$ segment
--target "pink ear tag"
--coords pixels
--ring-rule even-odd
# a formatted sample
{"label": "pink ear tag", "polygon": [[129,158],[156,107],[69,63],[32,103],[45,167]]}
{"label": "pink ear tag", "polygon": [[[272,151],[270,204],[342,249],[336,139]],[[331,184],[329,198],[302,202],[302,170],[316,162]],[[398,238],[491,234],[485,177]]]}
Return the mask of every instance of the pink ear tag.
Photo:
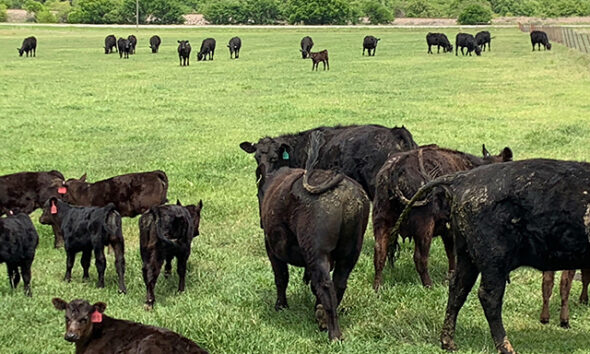
{"label": "pink ear tag", "polygon": [[50,210],[51,214],[57,214],[57,207],[54,201],[52,201],[51,204],[51,208]]}
{"label": "pink ear tag", "polygon": [[59,187],[58,190],[58,194],[62,194],[62,195],[67,193],[67,187]]}
{"label": "pink ear tag", "polygon": [[100,311],[95,310],[91,315],[91,322],[94,323],[101,323],[102,321],[102,313],[98,312]]}

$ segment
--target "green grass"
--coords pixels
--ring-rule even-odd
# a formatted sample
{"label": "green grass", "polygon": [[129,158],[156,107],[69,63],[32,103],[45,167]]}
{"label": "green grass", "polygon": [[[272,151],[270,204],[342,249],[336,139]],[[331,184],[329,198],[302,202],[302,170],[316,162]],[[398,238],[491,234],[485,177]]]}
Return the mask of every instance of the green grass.
{"label": "green grass", "polygon": [[[446,259],[440,239],[434,242],[429,265],[435,285],[431,290],[422,289],[412,261],[413,244],[405,243],[395,269],[385,271],[385,285],[377,295],[372,289],[374,241],[369,227],[358,265],[353,272],[339,313],[344,342],[329,343],[327,334],[318,331],[314,321],[312,292],[301,282],[302,270],[293,268],[288,292],[289,310],[274,312],[275,286],[258,219],[253,157],[239,150],[238,143],[324,125],[377,123],[389,126],[405,124],[419,144],[433,143],[478,154],[484,142],[492,153],[510,145],[517,159],[545,157],[588,161],[590,157],[590,77],[588,57],[556,44],[551,52],[531,52],[529,37],[515,29],[494,29],[493,51],[480,57],[456,57],[450,54],[426,55],[425,35],[429,29],[250,29],[246,28],[102,29],[1,26],[0,35],[0,175],[19,171],[57,169],[69,177],[78,177],[87,171],[90,182],[124,173],[157,169],[165,170],[170,180],[169,200],[179,198],[185,203],[204,202],[200,236],[193,243],[185,294],[176,295],[177,277],[159,279],[156,289],[157,304],[153,312],[144,311],[145,290],[141,275],[137,220],[124,219],[128,295],[118,295],[113,256],[107,256],[106,289],[95,289],[96,271],[91,267],[91,281],[83,284],[78,260],[70,284],[64,283],[65,253],[52,248],[51,228],[38,224],[39,211],[31,214],[41,238],[33,267],[32,298],[24,298],[21,287],[11,292],[7,281],[0,281],[0,353],[48,353],[74,351],[64,339],[64,318],[49,302],[55,296],[107,302],[107,314],[176,330],[215,353],[273,352],[278,353],[426,353],[440,351],[438,339],[447,302]],[[521,269],[514,272],[505,296],[503,319],[514,348],[523,352],[590,352],[590,309],[571,301],[571,330],[558,328],[558,299],[553,300],[551,324],[543,326],[538,321],[541,305],[541,275],[537,270]],[[456,340],[462,352],[496,352],[475,289],[459,315]],[[135,33],[139,39],[137,54],[126,60],[103,53],[104,36],[113,33],[119,36]],[[331,71],[311,72],[311,61],[300,59],[299,40],[309,33],[319,49],[329,49]],[[195,56],[202,39],[211,36],[218,40],[214,62],[197,62]],[[190,67],[179,67],[176,51],[177,39],[190,39],[194,48]],[[37,58],[19,58],[15,49],[28,34],[38,37]],[[382,38],[375,57],[361,57],[362,39],[367,33]],[[243,38],[241,59],[230,61],[226,44],[233,35]],[[147,39],[156,32],[162,37],[161,54],[151,55]],[[577,281],[571,293],[577,299],[581,287]],[[445,29],[451,39],[458,30]]]}

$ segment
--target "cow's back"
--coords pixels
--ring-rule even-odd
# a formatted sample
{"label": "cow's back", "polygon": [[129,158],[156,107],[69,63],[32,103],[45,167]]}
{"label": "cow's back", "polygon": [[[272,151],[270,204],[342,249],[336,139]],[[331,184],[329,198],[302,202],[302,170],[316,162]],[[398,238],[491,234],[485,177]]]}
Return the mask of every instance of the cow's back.
{"label": "cow's back", "polygon": [[5,262],[8,255],[12,262],[18,262],[33,259],[39,238],[30,218],[25,213],[21,213],[15,216],[0,218],[0,263]]}

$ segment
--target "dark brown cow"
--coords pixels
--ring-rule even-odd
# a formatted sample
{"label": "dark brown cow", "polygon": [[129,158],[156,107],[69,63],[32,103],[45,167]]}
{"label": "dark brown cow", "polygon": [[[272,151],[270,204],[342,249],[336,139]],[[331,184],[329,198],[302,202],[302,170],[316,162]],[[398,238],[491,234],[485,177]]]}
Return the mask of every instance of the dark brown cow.
{"label": "dark brown cow", "polygon": [[[560,326],[564,328],[569,328],[569,295],[576,270],[567,270],[562,272],[560,284],[561,307],[560,316]],[[555,271],[544,271],[542,285],[543,305],[540,319],[541,323],[545,324],[549,322],[550,315],[549,310],[549,304],[554,282]],[[588,286],[590,283],[590,269],[582,269],[582,291],[580,295],[579,301],[584,304],[588,304]]]}
{"label": "dark brown cow", "polygon": [[134,217],[144,212],[153,206],[160,205],[167,201],[166,197],[168,185],[168,180],[166,174],[162,171],[156,171],[126,174],[99,181],[94,183],[86,183],[86,173],[79,179],[69,179],[64,182],[65,191],[62,195],[62,199],[71,204],[82,206],[105,206],[112,202],[122,217]]}
{"label": "dark brown cow", "polygon": [[107,305],[101,301],[91,305],[88,301],[79,299],[74,300],[69,303],[59,298],[53,298],[52,302],[55,308],[61,311],[65,311],[66,331],[64,339],[75,344],[77,354],[103,354],[116,353],[120,354],[143,353],[165,353],[176,354],[193,353],[206,354],[207,352],[191,340],[167,329],[142,324],[135,322],[113,318],[104,314]]}
{"label": "dark brown cow", "polygon": [[[435,178],[447,174],[470,169],[486,164],[512,160],[512,151],[506,147],[498,156],[491,156],[483,145],[483,158],[458,151],[441,148],[434,145],[394,154],[383,165],[376,178],[376,194],[373,201],[374,206],[372,215],[373,219],[375,242],[374,262],[375,272],[374,287],[376,291],[382,283],[382,274],[390,241],[390,233],[396,221],[411,197],[423,185]],[[441,235],[449,261],[449,275],[455,269],[455,261],[452,238],[449,236],[447,226],[449,214],[448,206],[436,199],[428,198],[415,207],[410,214],[407,221],[400,230],[402,237],[413,238],[415,243],[414,260],[415,265],[424,286],[431,287],[432,281],[428,272],[428,260],[431,243],[434,236]]]}
{"label": "dark brown cow", "polygon": [[[312,133],[306,169],[293,169],[285,167],[268,173],[263,166],[260,178],[267,183],[259,183],[259,195],[262,199],[261,225],[264,230],[266,250],[274,273],[277,292],[276,311],[287,307],[286,290],[288,283],[288,264],[305,268],[306,278],[311,280],[311,287],[316,299],[316,315],[320,328],[328,330],[330,339],[334,340],[342,338],[338,322],[337,309],[343,297],[347,284],[347,280],[357,261],[362,247],[363,236],[367,225],[370,206],[369,199],[360,185],[349,177],[326,170],[312,170],[313,165],[317,162],[320,147],[323,143],[322,133],[318,131]],[[332,265],[334,266],[333,277],[329,277]]]}
{"label": "dark brown cow", "polygon": [[315,67],[316,72],[318,70],[319,62],[323,62],[323,68],[329,70],[329,63],[328,52],[327,50],[323,50],[319,52],[313,52],[309,53],[309,55],[312,61],[312,71],[313,71]]}
{"label": "dark brown cow", "polygon": [[0,216],[6,213],[10,210],[17,211],[29,214],[39,207],[40,209],[49,198],[58,196],[58,188],[63,184],[64,176],[59,172],[54,170],[46,172],[22,172],[8,175],[0,176]]}

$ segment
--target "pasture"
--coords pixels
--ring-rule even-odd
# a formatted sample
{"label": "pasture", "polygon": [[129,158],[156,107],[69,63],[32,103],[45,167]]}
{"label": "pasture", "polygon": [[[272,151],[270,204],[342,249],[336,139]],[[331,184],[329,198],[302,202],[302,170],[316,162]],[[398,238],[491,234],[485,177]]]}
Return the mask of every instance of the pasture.
{"label": "pasture", "polygon": [[[356,28],[287,28],[283,29],[207,28],[160,29],[41,27],[0,25],[0,174],[32,170],[58,169],[68,178],[88,173],[89,182],[124,173],[162,169],[169,177],[168,199],[189,204],[204,200],[200,234],[193,242],[185,294],[175,294],[178,279],[174,270],[171,279],[160,278],[156,287],[157,302],[152,312],[144,311],[145,288],[141,275],[137,219],[124,219],[128,295],[118,295],[113,255],[107,255],[106,289],[95,289],[96,271],[92,260],[89,282],[83,282],[78,256],[70,284],[64,282],[65,252],[53,248],[52,228],[39,224],[40,210],[31,215],[41,238],[32,270],[32,298],[23,297],[22,286],[12,292],[2,266],[0,286],[0,353],[40,353],[73,352],[74,346],[64,340],[64,315],[51,306],[51,297],[106,302],[109,316],[165,327],[183,334],[213,353],[415,353],[440,352],[439,336],[447,300],[446,257],[440,238],[434,241],[429,264],[435,287],[423,289],[412,260],[413,244],[405,242],[395,268],[386,267],[384,285],[377,295],[373,290],[373,234],[369,225],[360,259],[351,277],[339,312],[344,341],[330,344],[326,332],[318,332],[313,312],[314,296],[301,280],[303,271],[292,267],[288,291],[289,309],[275,313],[275,286],[259,223],[253,157],[240,150],[238,143],[332,124],[374,124],[407,126],[418,144],[435,144],[480,155],[482,142],[493,155],[508,145],[517,159],[540,157],[590,161],[590,58],[555,43],[552,51],[531,52],[530,36],[515,29],[492,29],[492,51],[475,58],[451,54],[427,55],[426,29]],[[503,319],[514,348],[523,352],[590,352],[590,308],[577,302],[581,284],[576,281],[572,290],[570,330],[558,326],[558,288],[554,289],[550,324],[540,325],[541,272],[523,268],[513,272],[505,295]],[[456,340],[461,352],[496,352],[478,299],[477,283],[458,317]],[[105,35],[126,36],[133,33],[138,37],[137,54],[125,59],[103,53]],[[301,60],[298,41],[307,34],[316,42],[313,51],[329,49],[330,71],[311,72],[312,60]],[[214,61],[199,62],[195,59],[202,40],[208,36],[218,40]],[[15,49],[29,34],[38,37],[37,58],[19,57]],[[189,39],[192,46],[190,67],[179,67],[176,40]],[[363,37],[368,34],[381,38],[374,57],[361,56]],[[226,42],[237,34],[243,42],[239,60],[230,60]],[[148,40],[155,33],[163,39],[159,54],[151,54]],[[457,28],[435,30],[446,33],[453,44]]]}

